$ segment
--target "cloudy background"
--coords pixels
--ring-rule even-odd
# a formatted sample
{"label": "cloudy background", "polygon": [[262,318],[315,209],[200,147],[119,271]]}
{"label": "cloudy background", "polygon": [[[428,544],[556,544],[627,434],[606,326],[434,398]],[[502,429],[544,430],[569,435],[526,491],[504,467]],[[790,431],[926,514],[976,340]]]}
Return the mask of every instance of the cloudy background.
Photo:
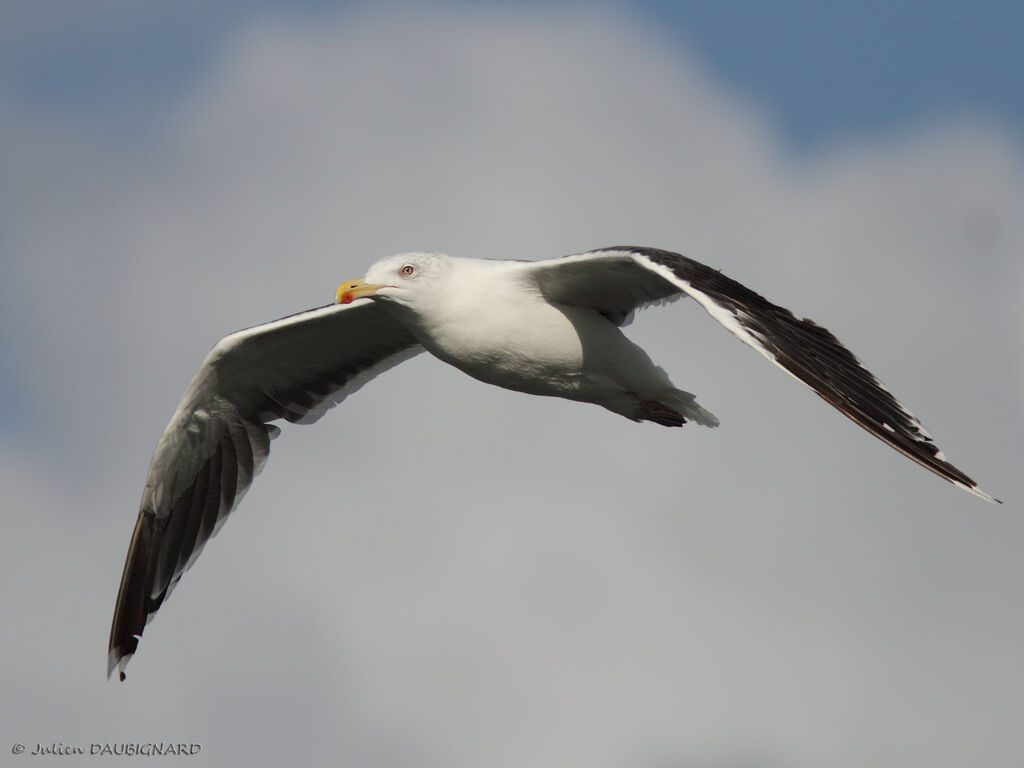
{"label": "cloudy background", "polygon": [[[14,743],[195,742],[203,748],[191,765],[330,764],[377,766],[626,766],[640,768],[802,768],[816,766],[1010,766],[1024,763],[1024,576],[1022,356],[1024,341],[1024,117],[1017,36],[1024,20],[1015,3],[866,3],[844,13],[801,3],[333,5],[322,3],[5,2],[0,44],[0,475],[5,534],[0,540],[0,756],[15,765]],[[942,482],[878,443],[732,338],[691,301],[640,314],[629,333],[724,422],[718,431],[636,425],[600,409],[489,389],[424,356],[386,374],[312,428],[287,427],[258,483],[149,628],[124,685],[104,679],[107,629],[150,452],[207,348],[227,332],[331,300],[335,286],[383,255],[416,248],[491,258],[543,258],[623,242],[682,250],[836,332],[922,419],[954,462],[1007,504],[996,509]]]}

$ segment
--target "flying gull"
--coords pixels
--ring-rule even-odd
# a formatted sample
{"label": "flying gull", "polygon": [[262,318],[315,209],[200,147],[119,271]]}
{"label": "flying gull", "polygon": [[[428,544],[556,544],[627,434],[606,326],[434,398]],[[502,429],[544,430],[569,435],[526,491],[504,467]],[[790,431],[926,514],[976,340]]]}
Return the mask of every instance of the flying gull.
{"label": "flying gull", "polygon": [[279,432],[274,420],[309,424],[376,375],[425,350],[483,382],[518,391],[593,403],[630,419],[679,428],[689,420],[713,428],[719,419],[671,383],[666,373],[619,331],[636,309],[689,295],[742,341],[800,381],[857,424],[935,474],[987,501],[998,502],[945,458],[921,424],[826,328],[798,317],[717,271],[684,256],[653,248],[615,247],[538,262],[460,259],[434,253],[398,254],[375,263],[363,278],[340,285],[334,303],[233,333],[218,342],[200,366],[158,443],[150,465],[116,603],[109,645],[108,675],[118,668],[121,680],[146,625],[242,497],[267,458],[271,439]]}

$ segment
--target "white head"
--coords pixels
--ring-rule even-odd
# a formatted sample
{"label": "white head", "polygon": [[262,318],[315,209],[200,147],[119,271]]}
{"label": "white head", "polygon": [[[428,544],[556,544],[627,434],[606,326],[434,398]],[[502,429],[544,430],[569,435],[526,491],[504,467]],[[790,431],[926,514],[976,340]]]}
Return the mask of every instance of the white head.
{"label": "white head", "polygon": [[348,281],[339,286],[336,293],[336,303],[346,304],[360,298],[377,298],[410,307],[432,293],[434,289],[440,286],[452,263],[451,257],[438,253],[413,252],[399,254],[382,259],[373,264],[362,279]]}

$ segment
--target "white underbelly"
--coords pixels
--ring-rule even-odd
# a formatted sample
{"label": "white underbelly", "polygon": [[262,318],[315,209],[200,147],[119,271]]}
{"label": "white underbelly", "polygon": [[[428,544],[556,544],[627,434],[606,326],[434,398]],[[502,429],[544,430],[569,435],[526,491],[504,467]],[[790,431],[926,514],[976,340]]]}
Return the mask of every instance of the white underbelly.
{"label": "white underbelly", "polygon": [[507,313],[498,311],[477,313],[472,324],[453,324],[424,342],[430,352],[473,377],[490,384],[533,394],[566,396],[577,388],[583,362],[583,346],[575,327],[566,315],[544,301],[520,309],[512,323]]}
{"label": "white underbelly", "polygon": [[472,324],[454,322],[423,340],[425,346],[436,356],[481,381],[512,390],[599,403],[627,391],[639,392],[653,385],[663,386],[668,380],[642,350],[627,339],[618,328],[594,311],[586,308],[553,305],[538,298],[535,302],[517,305],[514,317],[499,305],[474,313]]}

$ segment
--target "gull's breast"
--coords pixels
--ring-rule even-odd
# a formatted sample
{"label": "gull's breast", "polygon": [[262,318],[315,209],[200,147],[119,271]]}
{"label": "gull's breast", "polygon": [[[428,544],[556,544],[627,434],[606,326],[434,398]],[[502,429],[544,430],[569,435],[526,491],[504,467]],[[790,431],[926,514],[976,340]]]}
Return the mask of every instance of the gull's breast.
{"label": "gull's breast", "polygon": [[431,353],[479,380],[502,387],[534,394],[568,396],[577,388],[583,364],[583,344],[570,310],[549,303],[537,294],[517,292],[511,296],[489,292],[474,296],[473,300],[447,307],[443,316],[426,324],[426,332],[421,340]]}

